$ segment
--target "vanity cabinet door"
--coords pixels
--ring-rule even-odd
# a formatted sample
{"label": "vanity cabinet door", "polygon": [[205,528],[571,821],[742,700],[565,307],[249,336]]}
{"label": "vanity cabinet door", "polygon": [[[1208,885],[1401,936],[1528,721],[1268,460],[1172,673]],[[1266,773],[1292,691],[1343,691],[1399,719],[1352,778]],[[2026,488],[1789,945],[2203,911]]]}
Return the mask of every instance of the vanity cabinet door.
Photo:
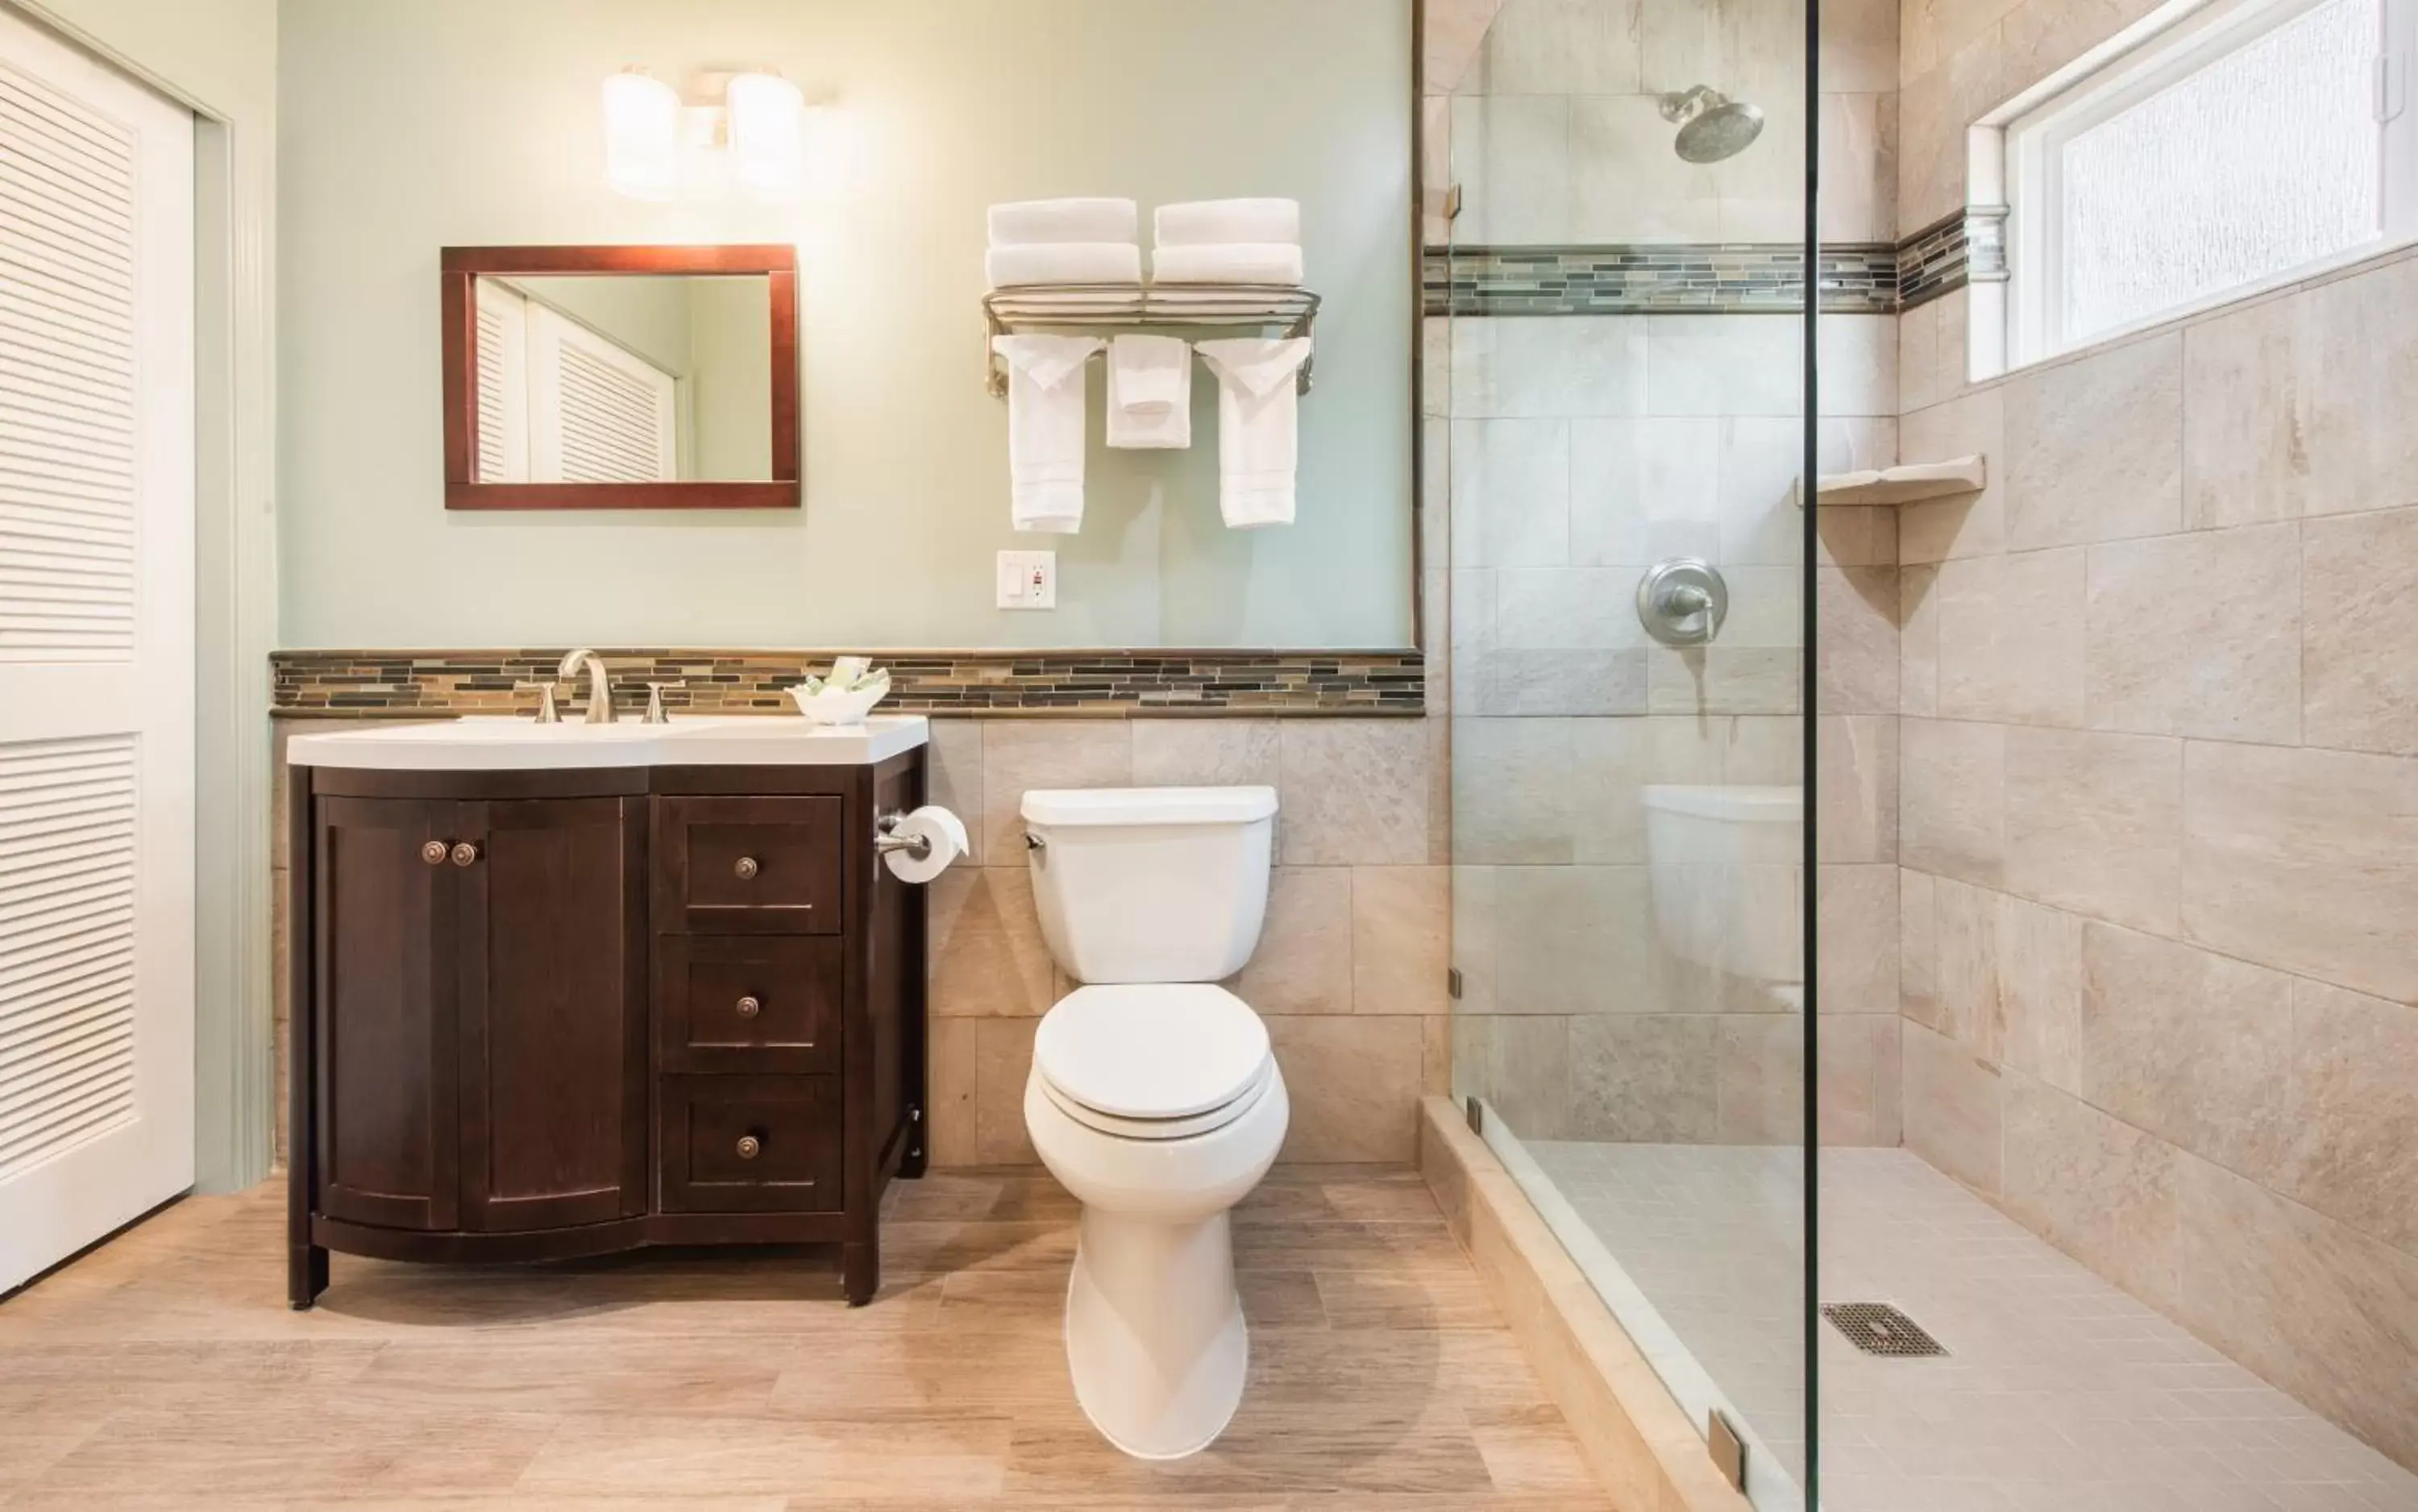
{"label": "vanity cabinet door", "polygon": [[644,800],[601,797],[461,803],[465,822],[446,869],[455,891],[453,970],[460,1001],[461,1227],[479,1231],[521,1231],[611,1221],[645,1212],[648,1179],[647,940]]}
{"label": "vanity cabinet door", "polygon": [[390,1228],[443,1230],[457,1227],[457,1021],[454,974],[447,969],[452,921],[438,901],[451,898],[450,854],[460,805],[416,800],[319,798],[314,830],[313,937],[318,1211],[343,1221]]}

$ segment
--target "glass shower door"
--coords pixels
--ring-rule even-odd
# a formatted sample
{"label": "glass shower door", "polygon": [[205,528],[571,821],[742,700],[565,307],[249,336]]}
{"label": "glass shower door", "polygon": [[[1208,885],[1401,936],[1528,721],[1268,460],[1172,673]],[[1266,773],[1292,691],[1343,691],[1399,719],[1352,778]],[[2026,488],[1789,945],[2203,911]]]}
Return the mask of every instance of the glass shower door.
{"label": "glass shower door", "polygon": [[1742,1442],[1748,1496],[1762,1509],[1807,1506],[1807,858],[1805,672],[1808,528],[1795,496],[1808,440],[1803,301],[1807,115],[1803,9],[1647,5],[1642,29],[1622,3],[1522,5],[1512,0],[1449,89],[1450,165],[1461,210],[1449,222],[1445,417],[1449,464],[1454,955],[1462,985],[1452,1037],[1455,1095],[1476,1103],[1483,1133],[1698,1428]]}

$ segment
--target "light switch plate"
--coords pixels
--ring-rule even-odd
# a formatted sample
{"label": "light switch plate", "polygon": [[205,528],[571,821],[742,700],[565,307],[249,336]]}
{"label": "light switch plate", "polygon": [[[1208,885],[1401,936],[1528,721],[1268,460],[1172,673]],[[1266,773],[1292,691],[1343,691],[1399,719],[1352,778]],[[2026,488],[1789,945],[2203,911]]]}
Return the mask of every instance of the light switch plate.
{"label": "light switch plate", "polygon": [[1051,551],[1000,551],[997,556],[997,606],[1003,609],[1054,610],[1056,603],[1056,576],[1055,553]]}

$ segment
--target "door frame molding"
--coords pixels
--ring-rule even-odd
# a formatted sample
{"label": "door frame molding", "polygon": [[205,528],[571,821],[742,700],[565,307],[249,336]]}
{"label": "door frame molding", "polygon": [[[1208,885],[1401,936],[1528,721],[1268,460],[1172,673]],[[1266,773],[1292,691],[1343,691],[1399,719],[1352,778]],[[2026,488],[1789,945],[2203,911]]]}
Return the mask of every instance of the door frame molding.
{"label": "door frame molding", "polygon": [[[195,117],[195,376],[196,765],[194,1107],[196,1191],[233,1191],[264,1180],[272,1167],[275,1083],[271,977],[269,656],[277,637],[274,338],[274,8],[242,0],[191,5],[184,24],[168,25],[124,0],[0,0],[9,9],[190,110]],[[237,10],[267,14],[268,36],[249,36]]]}

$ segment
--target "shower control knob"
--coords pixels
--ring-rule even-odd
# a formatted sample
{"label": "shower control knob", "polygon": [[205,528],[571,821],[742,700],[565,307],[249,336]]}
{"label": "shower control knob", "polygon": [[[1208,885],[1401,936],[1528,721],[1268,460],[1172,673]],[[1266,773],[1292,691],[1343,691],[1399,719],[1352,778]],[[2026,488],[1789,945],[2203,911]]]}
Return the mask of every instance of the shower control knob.
{"label": "shower control knob", "polygon": [[1713,640],[1726,618],[1728,600],[1726,585],[1718,570],[1699,557],[1671,557],[1650,567],[1639,584],[1636,601],[1638,617],[1649,635],[1662,644],[1682,647],[1702,646]]}

